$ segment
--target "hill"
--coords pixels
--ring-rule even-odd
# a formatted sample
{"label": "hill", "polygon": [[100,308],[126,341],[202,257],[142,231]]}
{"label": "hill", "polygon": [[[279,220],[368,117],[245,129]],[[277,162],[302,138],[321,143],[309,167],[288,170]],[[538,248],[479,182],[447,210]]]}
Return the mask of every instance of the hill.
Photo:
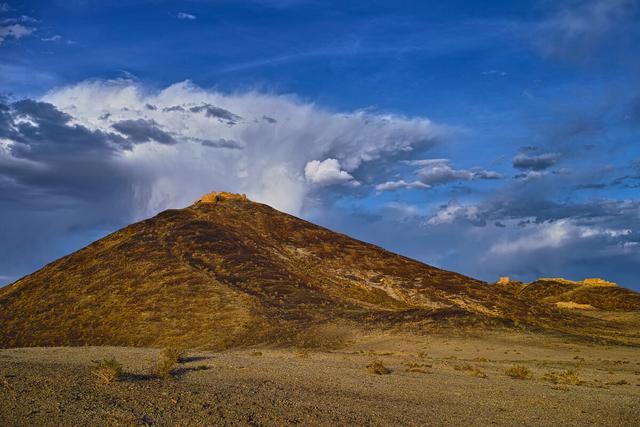
{"label": "hill", "polygon": [[575,333],[599,334],[608,325],[597,319],[589,318],[516,296],[512,291],[427,265],[318,226],[237,195],[213,192],[187,208],[167,210],[152,218],[130,225],[78,251],[60,259],[0,290],[0,347],[78,345],[160,346],[175,343],[191,347],[222,348],[261,343],[290,344],[303,342],[320,345],[313,340],[340,339],[341,325],[350,330],[354,328],[406,326],[418,330],[441,324],[501,325],[508,327],[518,325]]}
{"label": "hill", "polygon": [[552,304],[559,307],[591,309],[610,311],[640,311],[640,294],[618,286],[614,283],[605,281],[601,279],[586,279],[582,281],[573,281],[560,278],[542,278],[527,284],[505,281],[496,285],[501,289],[511,292],[516,296],[524,300],[546,304]]}

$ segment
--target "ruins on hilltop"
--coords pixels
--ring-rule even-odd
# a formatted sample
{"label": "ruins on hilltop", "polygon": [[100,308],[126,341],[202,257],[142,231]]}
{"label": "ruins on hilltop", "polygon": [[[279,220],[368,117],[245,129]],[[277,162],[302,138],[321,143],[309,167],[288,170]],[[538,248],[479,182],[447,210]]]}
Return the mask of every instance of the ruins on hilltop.
{"label": "ruins on hilltop", "polygon": [[214,203],[219,202],[225,200],[234,200],[249,201],[245,193],[241,194],[226,192],[212,192],[202,196],[198,201],[204,203]]}

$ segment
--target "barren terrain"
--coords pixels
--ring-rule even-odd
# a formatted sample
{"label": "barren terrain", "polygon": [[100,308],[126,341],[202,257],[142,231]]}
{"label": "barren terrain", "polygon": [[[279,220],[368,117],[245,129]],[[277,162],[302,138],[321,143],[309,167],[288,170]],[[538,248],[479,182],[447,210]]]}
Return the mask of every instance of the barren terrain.
{"label": "barren terrain", "polygon": [[[276,425],[289,424],[312,425],[469,425],[636,425],[640,416],[640,351],[637,347],[599,345],[536,334],[501,332],[466,334],[434,334],[423,336],[390,332],[351,337],[342,349],[322,351],[269,347],[228,350],[223,352],[189,351],[185,361],[177,365],[169,379],[160,379],[151,374],[158,354],[156,349],[116,347],[81,347],[21,348],[0,350],[0,425]],[[113,357],[123,365],[125,373],[120,381],[101,385],[90,373],[91,360]],[[377,359],[392,372],[386,375],[372,374],[365,366]],[[513,378],[506,373],[514,367],[525,368],[526,378]]]}

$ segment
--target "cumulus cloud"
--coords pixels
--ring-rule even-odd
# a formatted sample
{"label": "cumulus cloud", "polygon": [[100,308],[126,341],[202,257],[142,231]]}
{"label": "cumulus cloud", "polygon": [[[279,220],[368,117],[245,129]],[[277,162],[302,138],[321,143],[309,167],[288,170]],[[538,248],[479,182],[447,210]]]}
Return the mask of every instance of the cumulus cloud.
{"label": "cumulus cloud", "polygon": [[323,186],[342,184],[348,184],[354,186],[358,186],[359,184],[349,173],[341,169],[340,163],[335,159],[329,158],[322,161],[314,160],[307,163],[304,170],[306,180],[311,183]]}
{"label": "cumulus cloud", "polygon": [[[0,221],[3,225],[3,242],[0,246],[0,271],[5,275],[18,275],[125,224],[154,214],[163,209],[187,206],[207,191],[222,190],[245,193],[252,199],[298,215],[309,205],[316,207],[322,196],[337,186],[346,192],[355,191],[359,183],[354,177],[363,172],[374,181],[383,179],[387,169],[378,165],[398,156],[429,148],[445,131],[425,118],[413,118],[360,111],[341,113],[329,111],[293,97],[252,92],[229,94],[199,88],[188,82],[179,83],[158,91],[149,91],[131,80],[89,81],[52,91],[40,100],[0,101]],[[31,253],[28,266],[22,265],[24,252]]]}
{"label": "cumulus cloud", "polygon": [[12,24],[10,25],[0,26],[0,44],[4,43],[8,38],[19,39],[28,36],[33,33],[34,29],[29,27],[24,26],[20,24]]}
{"label": "cumulus cloud", "polygon": [[115,156],[115,162],[136,171],[130,183],[138,194],[146,194],[150,201],[139,206],[147,215],[162,208],[187,204],[202,193],[216,189],[244,192],[254,199],[266,202],[291,213],[299,213],[311,193],[319,191],[329,183],[347,183],[351,186],[357,185],[352,173],[364,168],[377,177],[380,173],[374,165],[395,155],[430,147],[446,131],[424,118],[412,118],[359,111],[348,113],[334,113],[289,96],[249,93],[228,95],[201,89],[188,82],[178,83],[158,92],[150,93],[131,81],[89,81],[52,92],[43,98],[74,119],[72,121],[94,131],[119,134],[133,144],[130,150]]}

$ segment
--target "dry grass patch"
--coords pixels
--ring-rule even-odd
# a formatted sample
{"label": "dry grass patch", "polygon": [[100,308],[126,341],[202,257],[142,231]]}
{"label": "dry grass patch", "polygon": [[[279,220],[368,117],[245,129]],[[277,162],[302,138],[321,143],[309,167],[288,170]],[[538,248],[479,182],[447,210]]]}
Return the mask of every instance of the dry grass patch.
{"label": "dry grass patch", "polygon": [[309,358],[310,354],[308,350],[306,349],[296,349],[294,353],[297,357],[302,358]]}
{"label": "dry grass patch", "polygon": [[372,374],[380,375],[384,375],[389,374],[392,372],[390,369],[385,366],[381,360],[375,360],[370,363],[366,367],[368,372]]}
{"label": "dry grass patch", "polygon": [[404,363],[407,372],[424,373],[428,373],[430,372],[425,369],[428,368],[432,368],[432,364],[423,364],[411,362],[407,363]]}
{"label": "dry grass patch", "polygon": [[107,359],[99,360],[92,361],[91,372],[101,383],[106,384],[112,383],[121,379],[123,373],[123,369],[121,364],[114,359],[116,358]]}
{"label": "dry grass patch", "polygon": [[528,379],[532,377],[532,373],[527,367],[520,365],[515,365],[505,370],[505,374],[510,377],[516,379]]}
{"label": "dry grass patch", "polygon": [[562,371],[554,371],[548,372],[543,375],[543,379],[547,381],[551,382],[555,384],[570,385],[581,385],[585,383],[583,380],[581,380],[577,372],[573,370],[564,370]]}
{"label": "dry grass patch", "polygon": [[164,348],[161,352],[160,352],[155,370],[155,374],[163,378],[167,378],[171,376],[176,364],[182,362],[185,354],[184,350],[177,348],[173,347]]}
{"label": "dry grass patch", "polygon": [[469,373],[471,375],[480,378],[488,378],[487,374],[481,369],[477,367],[473,366],[469,364],[465,364],[461,365],[456,365],[452,368],[457,371],[465,371]]}

